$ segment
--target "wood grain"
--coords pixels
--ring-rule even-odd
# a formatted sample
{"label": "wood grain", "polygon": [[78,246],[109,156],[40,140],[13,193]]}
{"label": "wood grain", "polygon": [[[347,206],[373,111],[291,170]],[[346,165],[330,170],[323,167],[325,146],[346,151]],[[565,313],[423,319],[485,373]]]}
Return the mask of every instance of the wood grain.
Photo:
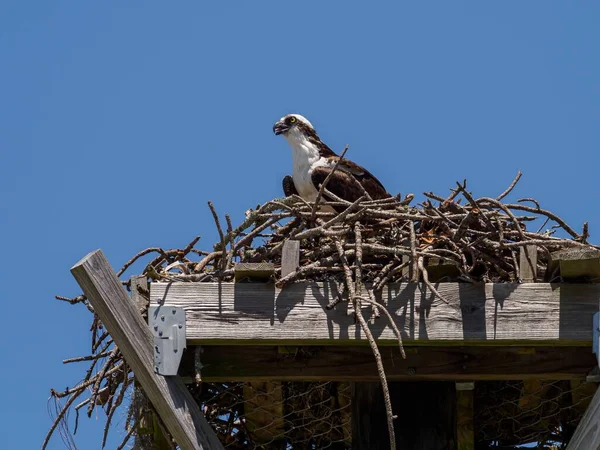
{"label": "wood grain", "polygon": [[153,365],[152,337],[150,331],[102,252],[98,250],[89,254],[71,268],[71,272],[88,298],[94,309],[119,348],[128,364],[169,431],[182,449],[223,449],[222,445],[205,419],[195,401],[179,376],[171,377],[159,376],[152,371]]}
{"label": "wood grain", "polygon": [[521,281],[527,283],[536,281],[537,275],[537,250],[538,250],[536,245],[529,245],[525,247],[520,247],[519,264],[519,277]]}
{"label": "wood grain", "polygon": [[551,273],[559,266],[560,268],[560,275],[565,280],[587,279],[596,281],[600,281],[600,251],[595,249],[582,249],[577,248],[573,249],[567,249],[551,253],[551,260],[549,265]]}
{"label": "wood grain", "polygon": [[[437,288],[449,304],[436,297],[421,283],[390,284],[383,290],[382,297],[402,333],[405,344],[434,345],[508,345],[552,345],[589,346],[592,340],[592,316],[599,309],[600,285],[592,284],[503,283],[497,284],[439,283]],[[151,283],[151,304],[166,302],[186,309],[188,342],[192,343],[240,345],[273,344],[288,345],[349,345],[368,342],[356,324],[347,303],[341,303],[331,311],[324,308],[338,292],[337,285],[326,283],[297,283],[278,290],[273,284],[195,283],[174,282],[170,283]],[[397,345],[396,339],[383,316],[369,326],[381,345]],[[372,312],[366,307],[363,313],[367,318]]]}
{"label": "wood grain", "polygon": [[236,263],[234,266],[234,277],[237,282],[245,279],[254,280],[269,280],[275,273],[275,267],[273,263]]}
{"label": "wood grain", "polygon": [[297,269],[299,265],[300,247],[300,241],[287,239],[284,243],[282,250],[281,265],[281,272],[280,276],[283,277],[293,272]]}

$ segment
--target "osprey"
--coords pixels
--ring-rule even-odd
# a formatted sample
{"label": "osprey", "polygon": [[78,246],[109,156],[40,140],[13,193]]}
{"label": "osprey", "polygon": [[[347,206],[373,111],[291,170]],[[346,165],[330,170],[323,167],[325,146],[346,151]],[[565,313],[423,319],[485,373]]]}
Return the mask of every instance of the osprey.
{"label": "osprey", "polygon": [[316,200],[320,186],[331,172],[336,163],[340,161],[335,171],[326,185],[326,189],[340,198],[352,202],[364,195],[365,190],[373,200],[391,197],[379,180],[372,175],[369,171],[347,159],[342,159],[325,144],[320,139],[311,123],[301,115],[295,114],[290,114],[285,116],[273,125],[273,130],[276,135],[282,135],[286,138],[292,149],[293,164],[292,183],[288,177],[284,178],[283,184],[286,195],[297,194],[307,201],[312,202]]}

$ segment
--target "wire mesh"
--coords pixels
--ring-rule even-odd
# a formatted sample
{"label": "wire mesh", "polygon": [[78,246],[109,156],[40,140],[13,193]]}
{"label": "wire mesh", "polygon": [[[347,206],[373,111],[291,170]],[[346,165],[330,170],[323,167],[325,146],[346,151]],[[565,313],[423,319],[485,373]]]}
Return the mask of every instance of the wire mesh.
{"label": "wire mesh", "polygon": [[479,382],[475,384],[474,404],[475,430],[478,449],[502,449],[521,448],[525,444],[527,448],[556,449],[565,448],[589,404],[597,388],[597,384],[576,380],[547,381],[539,380],[526,380],[524,381],[495,381]]}
{"label": "wire mesh", "polygon": [[201,383],[192,390],[206,417],[226,449],[347,449],[351,447],[351,424],[350,383],[338,382],[268,382],[218,383]]}
{"label": "wire mesh", "polygon": [[[267,450],[326,449],[340,450],[352,448],[352,422],[351,383],[347,382],[258,382],[211,383],[205,382],[188,387],[225,448],[230,450],[263,449]],[[479,381],[475,383],[473,412],[476,450],[540,449],[557,450],[565,448],[596,392],[597,384],[578,380],[547,381],[543,380],[517,380],[513,381]],[[138,436],[136,450],[154,449],[156,444],[149,436]]]}

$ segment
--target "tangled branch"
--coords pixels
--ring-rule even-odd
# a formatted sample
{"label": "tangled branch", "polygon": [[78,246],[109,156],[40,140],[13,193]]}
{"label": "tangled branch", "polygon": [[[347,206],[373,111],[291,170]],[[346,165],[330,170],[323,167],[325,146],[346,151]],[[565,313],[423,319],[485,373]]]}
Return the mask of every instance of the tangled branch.
{"label": "tangled branch", "polygon": [[[201,238],[195,237],[181,249],[146,248],[135,255],[117,272],[120,277],[141,258],[150,258],[142,274],[148,281],[187,281],[194,282],[233,281],[235,263],[271,261],[280,268],[283,244],[288,239],[301,241],[300,267],[282,278],[277,268],[277,286],[281,288],[298,281],[337,281],[344,285],[345,299],[353,305],[358,325],[368,339],[374,354],[384,391],[391,446],[394,442],[391,405],[381,355],[363,312],[363,304],[371,309],[373,317],[379,317],[382,311],[396,335],[403,358],[402,336],[386,306],[377,301],[377,294],[388,283],[398,281],[422,281],[439,301],[448,303],[437,289],[431,276],[432,265],[449,266],[448,279],[465,282],[519,282],[519,270],[516,253],[520,246],[538,246],[537,271],[542,279],[548,264],[551,252],[571,247],[598,248],[587,243],[589,236],[587,223],[579,234],[557,215],[541,207],[534,199],[526,198],[507,204],[501,201],[515,188],[521,176],[520,172],[507,189],[496,197],[475,198],[467,189],[466,181],[461,183],[446,197],[427,192],[423,203],[412,207],[413,195],[372,201],[366,195],[353,202],[336,197],[322,185],[318,203],[311,204],[296,196],[275,199],[248,211],[240,225],[233,227],[229,216],[225,216],[227,227],[223,229],[220,219],[211,201],[209,205],[220,239],[209,251],[195,248]],[[67,359],[64,363],[89,363],[84,379],[73,388],[50,392],[53,400],[68,398],[59,410],[41,448],[46,447],[54,431],[63,425],[69,409],[78,411],[86,405],[88,417],[100,406],[107,415],[103,445],[116,410],[126,397],[127,388],[133,384],[133,375],[98,318],[94,315],[90,355]],[[84,296],[70,298],[57,296],[57,300],[84,305],[93,313],[93,309]],[[126,420],[126,433],[121,448],[135,432],[137,419]],[[538,219],[544,222],[539,231],[530,231],[527,226]],[[550,230],[541,232],[549,221],[555,224]],[[339,296],[327,308],[332,308],[343,299]],[[568,237],[554,236],[561,228]],[[147,297],[148,291],[142,288],[137,294]],[[323,194],[334,201],[324,201]]]}

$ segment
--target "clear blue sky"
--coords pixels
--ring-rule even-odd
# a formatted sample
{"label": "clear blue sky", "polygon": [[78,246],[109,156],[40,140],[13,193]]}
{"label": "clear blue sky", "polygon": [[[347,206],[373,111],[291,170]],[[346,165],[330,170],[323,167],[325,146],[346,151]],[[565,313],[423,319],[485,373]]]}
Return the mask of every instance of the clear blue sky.
{"label": "clear blue sky", "polygon": [[[102,248],[115,268],[146,246],[179,247],[199,233],[208,248],[216,236],[206,203],[210,198],[221,213],[229,212],[237,222],[247,208],[280,195],[280,180],[291,168],[291,152],[282,138],[272,135],[272,123],[289,111],[308,116],[329,146],[338,150],[350,143],[349,157],[371,169],[392,192],[444,191],[465,177],[477,196],[501,193],[520,168],[525,173],[515,196],[535,197],[578,229],[588,219],[593,242],[600,242],[600,213],[597,180],[600,144],[600,5],[597,1],[449,2],[266,1],[244,2],[98,2],[48,0],[0,2],[0,197],[2,253],[0,272],[4,310],[1,348],[3,385],[0,424],[3,448],[38,449],[50,423],[46,409],[49,389],[75,385],[86,366],[63,366],[60,360],[89,352],[89,313],[53,300],[53,294],[75,295],[80,292],[68,269],[92,249]],[[82,417],[77,441],[80,449],[99,449],[104,413],[91,420]],[[57,436],[49,448],[64,448]]]}

